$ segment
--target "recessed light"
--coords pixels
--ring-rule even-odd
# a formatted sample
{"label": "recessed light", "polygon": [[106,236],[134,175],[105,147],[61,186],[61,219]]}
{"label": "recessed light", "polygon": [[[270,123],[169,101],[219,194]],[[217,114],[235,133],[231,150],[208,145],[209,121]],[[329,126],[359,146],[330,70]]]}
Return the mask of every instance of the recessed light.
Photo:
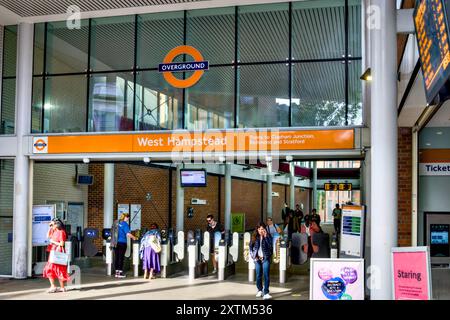
{"label": "recessed light", "polygon": [[441,131],[436,132],[437,135],[442,135],[444,133]]}
{"label": "recessed light", "polygon": [[431,143],[426,143],[427,146],[431,146]]}

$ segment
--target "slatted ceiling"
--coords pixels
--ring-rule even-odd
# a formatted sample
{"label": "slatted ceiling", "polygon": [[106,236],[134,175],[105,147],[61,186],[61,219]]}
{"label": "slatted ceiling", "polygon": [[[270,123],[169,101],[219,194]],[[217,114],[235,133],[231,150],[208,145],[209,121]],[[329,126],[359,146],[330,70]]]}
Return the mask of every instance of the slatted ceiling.
{"label": "slatted ceiling", "polygon": [[210,0],[30,0],[0,0],[0,5],[8,9],[22,17],[27,17],[51,15],[66,14],[67,8],[72,5],[78,6],[82,12],[117,9],[159,5],[177,4],[193,2],[208,1]]}
{"label": "slatted ceiling", "polygon": [[289,50],[288,46],[289,42],[289,13],[286,9],[282,11],[260,12],[241,12],[239,18],[239,58],[241,62],[270,61],[284,61],[288,56]]}
{"label": "slatted ceiling", "polygon": [[234,59],[234,39],[235,29],[234,22],[235,18],[234,15],[213,16],[195,17],[189,17],[187,21],[187,44],[196,47],[202,54],[205,59],[209,60],[210,64],[230,64]]}
{"label": "slatted ceiling", "polygon": [[345,11],[344,7],[328,7],[301,9],[293,10],[293,55],[295,59],[313,59],[336,58],[341,58],[345,51],[345,23]]}
{"label": "slatted ceiling", "polygon": [[356,5],[354,6],[349,6],[349,54],[354,57],[358,57],[362,56],[362,48],[361,25],[361,5]]}

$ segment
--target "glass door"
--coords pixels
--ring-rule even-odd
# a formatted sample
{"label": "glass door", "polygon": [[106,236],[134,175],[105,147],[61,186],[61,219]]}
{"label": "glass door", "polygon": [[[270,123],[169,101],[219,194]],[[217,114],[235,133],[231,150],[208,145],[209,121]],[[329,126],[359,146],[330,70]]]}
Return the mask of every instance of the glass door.
{"label": "glass door", "polygon": [[0,276],[11,276],[12,274],[13,239],[13,216],[14,182],[14,160],[0,160]]}

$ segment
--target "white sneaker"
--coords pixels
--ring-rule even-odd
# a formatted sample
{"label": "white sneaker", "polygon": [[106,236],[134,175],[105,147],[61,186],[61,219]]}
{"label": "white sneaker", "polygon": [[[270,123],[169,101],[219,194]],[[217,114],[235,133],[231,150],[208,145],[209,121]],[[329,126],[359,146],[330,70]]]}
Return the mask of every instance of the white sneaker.
{"label": "white sneaker", "polygon": [[258,291],[256,295],[257,298],[258,296],[258,298],[263,296],[263,292],[262,291]]}
{"label": "white sneaker", "polygon": [[263,300],[265,300],[272,299],[272,296],[270,294],[266,294],[263,296]]}

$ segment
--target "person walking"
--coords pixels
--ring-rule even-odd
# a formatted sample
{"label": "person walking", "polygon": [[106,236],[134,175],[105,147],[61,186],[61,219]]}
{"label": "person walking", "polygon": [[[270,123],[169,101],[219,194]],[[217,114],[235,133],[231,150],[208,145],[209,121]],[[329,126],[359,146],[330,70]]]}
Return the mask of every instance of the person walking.
{"label": "person walking", "polygon": [[115,271],[116,269],[115,278],[125,278],[126,276],[123,271],[123,267],[125,254],[127,249],[127,241],[130,237],[133,241],[138,239],[131,233],[129,224],[130,216],[129,214],[121,214],[120,221],[118,225],[118,230],[117,245],[115,249]]}
{"label": "person walking", "polygon": [[267,229],[272,238],[276,235],[278,235],[282,233],[282,231],[280,227],[276,224],[274,224],[273,219],[270,217],[268,217],[266,221],[267,225]]}
{"label": "person walking", "polygon": [[[50,282],[50,287],[47,292],[49,293],[62,292],[66,292],[65,284],[70,278],[67,271],[67,265],[56,264],[56,263],[50,261],[51,259],[51,252],[54,251],[61,252],[65,252],[64,248],[67,237],[64,227],[62,223],[59,219],[55,219],[50,222],[49,226],[50,228],[47,234],[50,238],[49,243],[50,243],[47,249],[50,253],[48,261],[44,268],[43,273],[43,277],[48,278]],[[56,279],[58,279],[60,287],[56,287]]]}
{"label": "person walking", "polygon": [[145,233],[141,240],[140,249],[140,256],[143,262],[144,279],[155,279],[154,273],[160,273],[160,259],[159,254],[161,251],[161,234],[157,224],[153,223],[151,226],[149,231]]}
{"label": "person walking", "polygon": [[[267,231],[266,226],[262,221],[256,227],[254,232],[252,236],[252,240],[250,244],[250,250],[251,256],[255,263],[256,271],[256,284],[258,292],[257,291],[256,297],[263,297],[264,300],[270,299],[273,297],[269,294],[270,276],[270,264],[272,259],[273,249],[272,238]],[[264,277],[264,287],[262,281]]]}
{"label": "person walking", "polygon": [[332,215],[334,219],[333,220],[334,227],[336,234],[340,234],[341,227],[342,211],[342,210],[339,205],[340,204],[336,204],[335,209],[333,209]]}
{"label": "person walking", "polygon": [[225,231],[223,225],[216,221],[214,219],[213,215],[209,214],[207,217],[207,224],[208,222],[207,231],[209,232],[210,236],[210,250],[211,258],[213,266],[213,274],[217,273],[218,265],[218,263],[215,256],[215,234],[217,231],[222,233],[223,235]]}

